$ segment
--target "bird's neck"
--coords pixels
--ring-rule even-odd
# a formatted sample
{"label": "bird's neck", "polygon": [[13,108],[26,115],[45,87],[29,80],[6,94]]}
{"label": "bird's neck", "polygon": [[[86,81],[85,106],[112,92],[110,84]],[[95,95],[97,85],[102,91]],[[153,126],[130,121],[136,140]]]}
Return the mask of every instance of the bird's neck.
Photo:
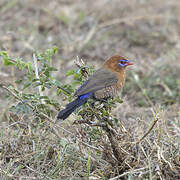
{"label": "bird's neck", "polygon": [[120,87],[123,88],[124,86],[124,84],[126,76],[126,71],[124,68],[122,71],[118,72],[114,72],[118,78],[118,82],[117,82]]}

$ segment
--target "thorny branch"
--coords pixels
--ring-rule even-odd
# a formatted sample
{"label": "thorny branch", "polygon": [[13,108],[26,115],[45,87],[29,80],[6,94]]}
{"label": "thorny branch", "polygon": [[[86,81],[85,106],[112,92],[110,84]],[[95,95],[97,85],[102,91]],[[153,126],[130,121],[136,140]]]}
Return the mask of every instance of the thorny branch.
{"label": "thorny branch", "polygon": [[72,94],[70,92],[60,86],[57,86],[58,89],[60,89],[69,95]]}
{"label": "thorny branch", "polygon": [[[120,148],[117,145],[119,144],[117,139],[117,135],[118,135],[114,129],[110,127],[106,121],[102,122],[94,122],[84,119],[83,120],[75,121],[74,124],[83,124],[83,123],[93,126],[97,126],[102,128],[106,133],[108,137],[109,141],[110,142],[113,153],[118,163],[119,162],[123,162],[122,155],[121,157],[122,152]],[[101,121],[100,118],[99,120]]]}
{"label": "thorny branch", "polygon": [[[42,116],[47,119],[48,122],[52,123],[55,127],[53,127],[52,131],[55,136],[60,139],[61,139],[61,137],[58,133],[58,129],[57,128],[61,129],[66,132],[70,134],[75,137],[75,139],[79,142],[92,149],[96,150],[101,151],[100,149],[91,145],[88,145],[90,144],[84,142],[75,136],[74,134],[60,126],[61,125],[56,124],[54,120],[47,115],[42,112],[37,112],[37,116],[43,117]],[[0,84],[0,88],[4,89],[5,90],[10,94],[16,99],[21,102],[23,103],[25,102],[12,91],[7,87],[3,84]],[[31,104],[27,103],[25,104],[28,105],[33,111],[34,109],[34,108]]]}
{"label": "thorny branch", "polygon": [[81,70],[82,75],[86,78],[87,78],[89,74],[85,66],[85,65],[84,61],[77,56],[77,57],[74,62],[77,67]]}

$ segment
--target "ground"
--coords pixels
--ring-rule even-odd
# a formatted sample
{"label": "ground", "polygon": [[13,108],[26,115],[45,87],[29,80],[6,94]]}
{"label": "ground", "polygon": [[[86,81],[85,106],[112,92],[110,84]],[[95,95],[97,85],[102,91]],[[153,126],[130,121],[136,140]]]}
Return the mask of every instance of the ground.
{"label": "ground", "polygon": [[[129,134],[136,140],[146,132],[154,117],[158,114],[158,121],[146,140],[147,147],[141,146],[147,165],[143,164],[142,155],[136,155],[140,158],[138,163],[129,169],[113,171],[112,164],[102,157],[97,156],[92,152],[91,166],[90,173],[88,169],[89,151],[87,147],[81,147],[80,142],[75,141],[75,136],[83,136],[84,126],[72,125],[75,114],[62,126],[70,132],[61,131],[61,140],[40,126],[31,132],[31,124],[24,120],[18,127],[14,127],[11,123],[22,121],[16,117],[9,118],[10,114],[9,109],[12,104],[17,103],[14,99],[6,98],[7,92],[0,88],[0,124],[1,128],[0,151],[0,177],[6,179],[83,179],[89,173],[89,179],[94,177],[107,179],[115,177],[119,178],[160,179],[179,179],[180,169],[179,147],[180,123],[180,80],[179,76],[180,70],[180,0],[171,1],[165,0],[125,0],[98,0],[94,1],[88,0],[54,0],[50,1],[30,0],[0,0],[0,50],[6,50],[13,59],[19,57],[26,61],[32,61],[32,54],[36,51],[43,51],[56,45],[59,49],[51,64],[59,70],[54,75],[58,81],[70,83],[71,79],[65,75],[68,70],[77,68],[74,62],[77,56],[85,61],[87,65],[92,66],[96,69],[101,66],[104,61],[115,54],[119,54],[133,61],[134,65],[128,68],[126,83],[122,93],[123,103],[113,108],[113,113],[124,127],[123,136]],[[24,76],[23,72],[13,67],[4,67],[1,62],[0,71],[0,83],[7,86],[11,84],[17,88],[16,80]],[[56,100],[63,106],[62,100],[55,92],[46,90],[45,94]],[[59,153],[58,162],[53,159]],[[21,166],[17,163],[21,160]]]}

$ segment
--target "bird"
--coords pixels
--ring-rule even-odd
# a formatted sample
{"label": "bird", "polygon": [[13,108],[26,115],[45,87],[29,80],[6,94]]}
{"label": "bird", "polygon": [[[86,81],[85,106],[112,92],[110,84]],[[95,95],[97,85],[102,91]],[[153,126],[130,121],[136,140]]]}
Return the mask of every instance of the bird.
{"label": "bird", "polygon": [[74,95],[74,96],[78,97],[75,100],[66,105],[65,109],[61,110],[57,115],[57,119],[61,119],[64,120],[74,111],[79,107],[86,103],[90,98],[98,99],[102,99],[117,96],[119,91],[123,88],[125,82],[126,72],[126,67],[130,65],[133,65],[132,61],[128,60],[128,59],[118,55],[114,55],[107,60],[101,68],[100,68],[91,75],[88,78],[76,91]]}

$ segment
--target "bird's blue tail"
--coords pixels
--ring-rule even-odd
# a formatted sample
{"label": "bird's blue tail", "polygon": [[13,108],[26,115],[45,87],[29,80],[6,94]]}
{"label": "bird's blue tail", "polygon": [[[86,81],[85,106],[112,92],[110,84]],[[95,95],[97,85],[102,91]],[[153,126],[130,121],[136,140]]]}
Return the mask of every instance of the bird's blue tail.
{"label": "bird's blue tail", "polygon": [[91,96],[91,94],[88,94],[80,96],[70,103],[66,105],[66,108],[64,110],[60,111],[57,117],[58,119],[62,119],[64,120],[76,109],[87,102],[87,101]]}

